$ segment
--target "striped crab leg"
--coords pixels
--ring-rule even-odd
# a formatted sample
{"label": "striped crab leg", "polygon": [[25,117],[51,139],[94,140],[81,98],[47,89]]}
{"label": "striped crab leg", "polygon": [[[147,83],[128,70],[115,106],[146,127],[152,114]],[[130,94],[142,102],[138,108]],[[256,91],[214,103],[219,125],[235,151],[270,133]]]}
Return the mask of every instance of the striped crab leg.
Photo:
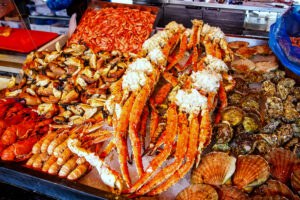
{"label": "striped crab leg", "polygon": [[180,112],[178,116],[178,123],[179,121],[178,128],[178,135],[175,153],[175,159],[173,163],[162,169],[159,173],[155,175],[155,177],[135,193],[137,195],[143,195],[147,193],[156,187],[160,184],[166,179],[167,179],[174,174],[177,169],[181,166],[184,161],[188,143],[189,133],[188,122],[187,117],[185,113]]}
{"label": "striped crab leg", "polygon": [[178,63],[179,60],[183,57],[185,52],[187,48],[187,38],[186,34],[183,34],[181,40],[179,52],[175,57],[175,59],[168,65],[166,69],[167,71],[171,69],[174,65]]}
{"label": "striped crab leg", "polygon": [[193,112],[189,118],[190,123],[190,131],[188,144],[186,162],[167,180],[159,186],[147,194],[150,195],[157,195],[164,191],[165,191],[173,185],[179,180],[184,177],[187,172],[191,169],[194,163],[197,151],[197,144],[199,132],[199,127],[198,116],[195,114]]}
{"label": "striped crab leg", "polygon": [[145,172],[133,186],[124,192],[125,193],[133,193],[140,189],[144,184],[148,182],[151,177],[158,169],[169,156],[172,150],[172,146],[175,139],[177,133],[178,119],[176,108],[176,104],[174,103],[172,104],[171,104],[167,112],[168,117],[166,130],[168,133],[168,141],[165,146],[164,150],[155,157],[150,163]]}
{"label": "striped crab leg", "polygon": [[201,111],[201,115],[202,117],[200,127],[200,131],[198,146],[196,161],[196,166],[197,168],[200,162],[200,157],[203,149],[210,143],[211,139],[212,130],[211,126],[210,113],[209,106],[207,105],[205,106],[203,106],[203,108]]}
{"label": "striped crab leg", "polygon": [[141,143],[140,139],[138,135],[138,126],[142,113],[144,107],[150,95],[152,87],[151,81],[150,80],[150,84],[146,84],[139,93],[136,98],[134,102],[130,113],[129,126],[129,135],[132,145],[133,151],[133,155],[138,173],[139,177],[141,177],[144,172],[143,167],[141,155]]}
{"label": "striped crab leg", "polygon": [[226,106],[227,108],[227,95],[224,87],[223,82],[220,82],[219,95],[219,97],[221,101],[221,105],[215,119],[215,123],[219,123],[221,119],[221,114],[222,108],[223,110]]}
{"label": "striped crab leg", "polygon": [[129,123],[129,118],[131,109],[136,97],[136,93],[132,93],[131,95],[125,103],[121,111],[120,118],[119,123],[118,121],[117,127],[114,133],[115,133],[114,138],[118,153],[118,157],[123,178],[128,187],[132,186],[131,185],[131,182],[128,170],[127,162],[127,158],[129,157],[126,138],[127,130]]}
{"label": "striped crab leg", "polygon": [[107,145],[104,150],[100,153],[99,157],[101,158],[105,158],[116,146],[113,138]]}
{"label": "striped crab leg", "polygon": [[141,119],[140,130],[140,135],[141,145],[144,150],[145,150],[145,143],[146,131],[147,121],[149,114],[149,110],[148,106],[145,106],[143,112]]}

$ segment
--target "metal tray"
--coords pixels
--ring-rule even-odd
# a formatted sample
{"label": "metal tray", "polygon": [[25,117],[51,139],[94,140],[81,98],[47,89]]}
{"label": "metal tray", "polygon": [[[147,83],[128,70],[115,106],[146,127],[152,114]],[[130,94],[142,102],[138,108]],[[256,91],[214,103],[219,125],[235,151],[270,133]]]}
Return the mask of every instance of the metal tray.
{"label": "metal tray", "polygon": [[[113,194],[109,192],[104,191],[76,182],[71,182],[64,179],[31,169],[22,166],[23,163],[18,163],[6,162],[0,161],[0,181],[4,182],[24,188],[32,190],[55,198],[62,199],[93,199],[97,200],[110,199],[116,199],[120,200],[127,199],[126,197],[118,196]],[[227,41],[248,41],[251,46],[266,44],[267,40],[258,38],[240,37],[233,36],[227,35]],[[288,69],[284,67],[280,69],[287,71],[287,76],[295,79],[299,84],[299,76],[297,76],[288,70]],[[207,153],[208,149],[203,153]]]}

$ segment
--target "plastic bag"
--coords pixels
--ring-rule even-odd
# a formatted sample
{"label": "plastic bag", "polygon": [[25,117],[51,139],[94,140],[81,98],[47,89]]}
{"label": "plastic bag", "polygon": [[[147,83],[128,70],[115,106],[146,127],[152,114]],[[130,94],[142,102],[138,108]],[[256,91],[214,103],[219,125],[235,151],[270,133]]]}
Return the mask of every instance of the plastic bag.
{"label": "plastic bag", "polygon": [[269,36],[269,46],[280,60],[282,64],[299,76],[300,76],[300,48],[292,45],[290,37],[300,37],[300,6],[294,6],[289,9],[279,18],[277,20],[273,25],[271,25]]}

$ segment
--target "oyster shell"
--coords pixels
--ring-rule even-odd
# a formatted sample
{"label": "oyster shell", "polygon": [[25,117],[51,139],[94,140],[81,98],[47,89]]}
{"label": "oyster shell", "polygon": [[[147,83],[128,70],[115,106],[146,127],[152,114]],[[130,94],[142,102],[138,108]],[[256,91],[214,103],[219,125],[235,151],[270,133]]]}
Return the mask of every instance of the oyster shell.
{"label": "oyster shell", "polygon": [[221,185],[223,186],[218,187],[217,190],[219,195],[219,199],[222,200],[246,200],[250,199],[247,194],[242,191],[239,189],[233,186]]}
{"label": "oyster shell", "polygon": [[260,105],[259,107],[259,102],[254,98],[250,96],[244,100],[242,104],[242,108],[246,110],[253,110],[259,113]]}
{"label": "oyster shell", "polygon": [[255,115],[257,114],[251,113],[247,113],[244,117],[242,124],[244,129],[246,133],[252,133],[256,131],[260,128],[260,120],[259,116]]}
{"label": "oyster shell", "polygon": [[236,105],[240,105],[243,101],[244,96],[241,94],[237,92],[233,92],[235,93],[230,94],[228,97],[229,104]]}
{"label": "oyster shell", "polygon": [[213,132],[215,133],[217,141],[217,143],[221,144],[223,143],[227,143],[232,139],[233,135],[233,130],[230,126],[229,124],[225,123],[219,123],[214,125],[214,130]]}
{"label": "oyster shell", "polygon": [[222,122],[228,122],[230,125],[235,126],[241,123],[243,119],[244,113],[244,111],[238,107],[234,106],[230,106],[224,109],[223,110],[221,116]]}
{"label": "oyster shell", "polygon": [[258,153],[265,154],[270,151],[272,147],[264,140],[262,139],[257,141],[256,140],[256,145],[255,145],[257,150],[260,152]]}
{"label": "oyster shell", "polygon": [[252,187],[257,186],[264,183],[269,177],[270,173],[270,169],[268,164],[266,160],[260,156],[256,155],[247,155],[243,156],[239,156],[237,160],[237,164],[236,171],[233,177],[233,184],[239,188],[248,191],[252,189]]}
{"label": "oyster shell", "polygon": [[191,183],[193,184],[204,183],[216,186],[224,184],[228,180],[230,179],[233,174],[235,170],[235,168],[236,158],[228,155],[228,154],[221,152],[213,152],[204,156],[201,161],[198,167],[192,171],[191,179]]}
{"label": "oyster shell", "polygon": [[278,70],[276,71],[275,72],[275,76],[273,80],[273,81],[277,83],[278,82],[285,77],[286,73],[284,71]]}
{"label": "oyster shell", "polygon": [[277,128],[280,124],[280,121],[274,121],[269,123],[260,130],[261,133],[271,133],[275,132]]}
{"label": "oyster shell", "polygon": [[280,146],[287,142],[291,139],[292,139],[293,135],[293,129],[291,125],[292,124],[285,124],[281,126],[276,132],[278,146]]}
{"label": "oyster shell", "polygon": [[285,78],[281,80],[280,80],[277,85],[277,90],[279,97],[283,100],[285,100],[290,92],[291,92],[293,87],[295,84],[295,80],[294,80],[290,78]]}
{"label": "oyster shell", "polygon": [[277,148],[265,155],[265,158],[268,162],[270,166],[271,174],[272,177],[286,184],[289,180],[292,172],[295,167],[299,161],[299,160],[295,154],[288,150],[281,148]]}
{"label": "oyster shell", "polygon": [[294,170],[291,176],[291,183],[293,190],[299,194],[300,194],[300,168],[299,168],[295,170]]}
{"label": "oyster shell", "polygon": [[183,190],[177,195],[175,199],[178,200],[218,200],[218,194],[214,188],[212,186],[204,184],[193,184]]}
{"label": "oyster shell", "polygon": [[275,180],[270,180],[265,184],[256,189],[254,193],[258,195],[265,196],[273,196],[277,195],[285,197],[290,200],[297,200],[300,198],[293,194],[293,193],[287,186],[279,181]]}
{"label": "oyster shell", "polygon": [[288,123],[293,122],[297,119],[300,118],[300,114],[297,111],[294,104],[290,101],[285,101],[284,104],[284,113],[283,120]]}
{"label": "oyster shell", "polygon": [[269,95],[274,96],[276,95],[276,85],[272,82],[269,80],[267,80],[262,83],[262,88],[265,93]]}
{"label": "oyster shell", "polygon": [[266,103],[266,107],[268,115],[272,118],[276,118],[275,119],[279,118],[283,116],[284,110],[283,104],[281,99],[277,97],[267,97]]}
{"label": "oyster shell", "polygon": [[300,87],[294,87],[293,93],[295,97],[299,102],[300,99]]}

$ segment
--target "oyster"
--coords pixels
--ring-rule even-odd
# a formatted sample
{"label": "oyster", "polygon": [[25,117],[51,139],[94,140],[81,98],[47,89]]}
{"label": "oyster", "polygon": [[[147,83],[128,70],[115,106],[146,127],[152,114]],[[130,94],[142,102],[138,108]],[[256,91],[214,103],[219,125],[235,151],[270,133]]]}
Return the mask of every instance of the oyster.
{"label": "oyster", "polygon": [[298,100],[299,102],[300,98],[300,87],[295,87],[293,91],[293,93],[297,101]]}
{"label": "oyster", "polygon": [[297,200],[300,198],[293,194],[293,193],[287,186],[279,181],[275,180],[270,180],[265,184],[256,189],[254,193],[258,195],[265,196],[273,196],[277,195],[285,197],[290,200]]}
{"label": "oyster", "polygon": [[289,101],[285,101],[284,104],[284,113],[283,120],[288,123],[293,122],[297,119],[300,118],[300,114],[297,111],[293,103]]}
{"label": "oyster", "polygon": [[246,133],[252,133],[256,131],[260,128],[260,120],[259,116],[255,115],[257,114],[251,113],[247,113],[244,117],[242,124],[244,129]]}
{"label": "oyster", "polygon": [[259,102],[254,98],[250,96],[244,100],[242,104],[242,108],[246,110],[253,110],[259,113],[260,105],[259,107]]}
{"label": "oyster", "polygon": [[278,82],[285,77],[286,73],[284,71],[278,70],[276,71],[275,72],[275,76],[273,80],[273,81],[277,83]]}
{"label": "oyster", "polygon": [[234,91],[236,91],[243,94],[248,92],[249,88],[245,79],[242,77],[236,76],[238,77],[234,77],[234,79],[236,82],[236,84],[234,88]]}
{"label": "oyster", "polygon": [[[255,150],[255,145],[256,137],[257,136],[244,133],[238,133],[239,131],[238,129],[236,135],[235,139],[234,137],[231,143],[230,141],[230,145],[232,149],[232,152],[236,155],[250,154],[251,153]],[[242,127],[241,129],[243,129]]]}
{"label": "oyster", "polygon": [[263,80],[273,80],[274,79],[276,75],[275,76],[275,72],[267,72],[262,74],[263,78]]}
{"label": "oyster", "polygon": [[267,153],[271,150],[272,146],[268,144],[265,140],[261,139],[261,140],[256,141],[256,145],[255,145],[257,150],[260,152],[258,153],[265,154]]}
{"label": "oyster", "polygon": [[217,189],[219,196],[220,200],[247,200],[249,199],[248,195],[239,189],[233,186],[221,185],[223,186],[218,187]]}
{"label": "oyster", "polygon": [[234,106],[230,106],[224,109],[223,110],[221,116],[222,122],[228,122],[230,125],[235,126],[241,123],[243,119],[244,113],[244,111],[238,107]]}
{"label": "oyster", "polygon": [[297,104],[296,108],[297,112],[300,112],[300,100]]}
{"label": "oyster", "polygon": [[219,124],[215,124],[214,128],[214,132],[216,136],[217,142],[217,143],[221,144],[223,143],[227,143],[232,139],[233,135],[233,130],[230,126],[229,124],[225,123],[217,123]]}
{"label": "oyster", "polygon": [[291,174],[293,170],[299,162],[299,160],[295,154],[288,150],[281,148],[276,148],[276,149],[265,155],[265,158],[268,162],[270,166],[271,172],[271,176],[276,179],[282,182],[282,183],[286,183],[289,181]]}
{"label": "oyster", "polygon": [[276,132],[278,143],[280,146],[285,143],[289,141],[291,138],[292,140],[293,134],[293,129],[291,125],[292,124],[285,124],[281,126]]}
{"label": "oyster", "polygon": [[243,101],[243,97],[245,97],[241,94],[237,92],[233,92],[235,93],[230,94],[228,97],[229,104],[236,105],[240,105]]}
{"label": "oyster", "polygon": [[285,78],[281,80],[280,80],[277,85],[277,90],[279,97],[283,100],[285,100],[290,92],[291,92],[293,87],[295,84],[295,80],[294,80],[290,78]]}
{"label": "oyster", "polygon": [[236,172],[235,173],[233,177],[233,184],[239,188],[247,191],[251,191],[252,187],[257,186],[264,183],[269,177],[270,173],[270,169],[268,164],[266,160],[260,156],[256,155],[245,155],[243,156],[239,156],[237,160]]}
{"label": "oyster", "polygon": [[215,189],[211,186],[204,184],[193,184],[183,190],[177,195],[175,199],[178,200],[188,200],[186,199],[193,200],[218,200],[218,194]]}
{"label": "oyster", "polygon": [[216,186],[221,185],[225,183],[230,179],[233,174],[235,170],[235,168],[236,158],[228,155],[228,154],[221,152],[213,152],[204,156],[201,161],[198,167],[192,171],[191,179],[191,183],[193,184],[204,183]]}
{"label": "oyster", "polygon": [[268,115],[272,118],[276,118],[275,119],[279,118],[283,116],[284,110],[283,104],[281,99],[277,97],[268,97],[266,103],[266,107]]}
{"label": "oyster", "polygon": [[300,194],[300,168],[298,168],[292,172],[291,179],[291,183],[293,190],[299,194]]}
{"label": "oyster", "polygon": [[269,95],[274,96],[276,95],[276,85],[272,82],[269,80],[267,80],[262,83],[262,88],[265,93]]}
{"label": "oyster", "polygon": [[300,137],[300,118],[299,117],[293,125],[292,123],[293,132],[295,133],[293,133],[295,137]]}
{"label": "oyster", "polygon": [[212,150],[214,151],[229,152],[231,151],[231,147],[227,144],[219,144],[217,143],[213,145]]}
{"label": "oyster", "polygon": [[260,130],[261,133],[271,133],[275,132],[275,131],[280,124],[280,121],[274,121],[269,123]]}

